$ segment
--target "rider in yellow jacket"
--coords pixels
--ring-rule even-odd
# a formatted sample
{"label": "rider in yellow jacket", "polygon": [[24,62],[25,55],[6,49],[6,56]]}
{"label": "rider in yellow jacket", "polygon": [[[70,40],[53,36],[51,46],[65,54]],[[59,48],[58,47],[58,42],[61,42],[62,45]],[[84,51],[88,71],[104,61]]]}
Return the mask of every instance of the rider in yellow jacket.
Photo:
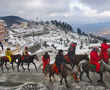
{"label": "rider in yellow jacket", "polygon": [[12,52],[10,49],[10,48],[7,48],[5,52],[5,55],[8,57],[10,64],[12,60],[11,58]]}

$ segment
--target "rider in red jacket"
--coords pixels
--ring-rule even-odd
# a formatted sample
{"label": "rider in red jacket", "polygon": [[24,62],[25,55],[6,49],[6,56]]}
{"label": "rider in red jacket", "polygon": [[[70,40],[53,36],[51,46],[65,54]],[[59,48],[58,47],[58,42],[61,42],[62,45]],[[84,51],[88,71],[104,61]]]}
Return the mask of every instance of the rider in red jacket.
{"label": "rider in red jacket", "polygon": [[99,72],[100,70],[100,65],[98,61],[100,61],[101,60],[100,55],[99,57],[97,50],[98,52],[98,48],[93,48],[93,49],[90,53],[90,64],[96,65],[96,72]]}
{"label": "rider in red jacket", "polygon": [[105,39],[101,45],[101,55],[100,53],[102,60],[103,58],[104,62],[108,63],[108,58],[109,58],[108,54],[108,50],[107,52],[108,48],[110,48],[110,47],[106,42],[106,41]]}
{"label": "rider in red jacket", "polygon": [[47,64],[50,64],[50,57],[47,51],[45,54],[45,55],[42,56],[43,66],[43,73],[45,70],[45,68]]}

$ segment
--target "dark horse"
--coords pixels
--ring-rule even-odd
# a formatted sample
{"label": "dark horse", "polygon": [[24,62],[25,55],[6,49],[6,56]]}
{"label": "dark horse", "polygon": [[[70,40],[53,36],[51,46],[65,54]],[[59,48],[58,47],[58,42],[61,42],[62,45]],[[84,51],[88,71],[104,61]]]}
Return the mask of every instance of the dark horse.
{"label": "dark horse", "polygon": [[[89,72],[96,72],[95,67],[94,69],[91,65],[91,63],[90,65],[88,61],[82,61],[79,63],[80,69],[80,80],[82,80],[82,76],[84,72],[85,72],[87,76],[90,81],[91,83],[92,81],[89,75]],[[103,83],[103,73],[106,71],[110,72],[110,66],[107,64],[103,62],[105,61],[101,61],[100,64],[101,64],[101,68],[99,72],[97,72],[100,76],[100,79],[96,82],[100,82]]]}
{"label": "dark horse", "polygon": [[70,60],[68,55],[65,55],[64,57],[66,61],[67,64],[72,64],[73,68],[72,66],[73,69],[75,65],[79,66],[77,65],[81,62],[79,61],[85,60],[89,61],[89,56],[86,54],[78,54],[80,55],[76,55],[74,56],[74,60],[73,64]]}
{"label": "dark horse", "polygon": [[[8,64],[9,60],[7,56],[4,56],[0,57],[0,65],[2,72],[4,72],[3,67],[5,63],[5,66],[8,72],[9,70],[8,66],[7,68],[7,62]],[[14,68],[13,64],[18,62],[15,61],[20,58],[21,55],[19,54],[16,55],[12,55],[11,58],[12,60],[10,64],[12,64],[12,68],[14,72]]]}
{"label": "dark horse", "polygon": [[[73,68],[71,66],[71,62],[70,62],[68,58],[67,60],[68,56],[66,54],[65,59],[66,61],[61,71],[62,71],[62,72],[58,74],[58,72],[57,74],[53,67],[55,66],[52,66],[56,64],[54,63],[55,64],[50,64],[46,66],[46,68],[47,70],[45,71],[49,71],[46,73],[49,73],[50,82],[51,80],[52,82],[51,77],[54,77],[54,74],[61,75],[62,76],[60,81],[61,85],[64,78],[65,82],[65,83],[68,88],[67,77],[67,76],[71,74],[73,77],[74,72],[73,74]],[[87,54],[84,55],[75,55],[75,61],[74,65],[78,65],[81,60],[87,60],[88,62],[89,58]],[[75,77],[77,77],[76,75]],[[68,68],[68,66],[69,66],[69,67]]]}
{"label": "dark horse", "polygon": [[63,65],[63,67],[60,73],[58,73],[54,70],[53,66],[54,68],[54,64],[49,64],[46,66],[46,70],[47,72],[45,73],[49,73],[49,78],[51,83],[52,81],[51,77],[53,77],[55,79],[54,75],[57,74],[55,75],[60,75],[61,76],[60,81],[61,86],[63,81],[64,79],[67,89],[69,87],[68,83],[67,78],[68,75],[73,76],[74,73],[72,68],[71,68],[70,64],[67,64]]}
{"label": "dark horse", "polygon": [[31,62],[35,67],[35,68],[37,72],[37,68],[35,63],[34,60],[35,58],[38,62],[39,60],[37,55],[30,55],[28,56],[24,56],[24,59],[22,61],[22,55],[21,57],[18,61],[17,71],[19,71],[19,66],[21,65],[23,70],[25,71],[25,69],[23,65],[25,63],[29,64],[28,65],[28,71],[30,71],[29,67]]}

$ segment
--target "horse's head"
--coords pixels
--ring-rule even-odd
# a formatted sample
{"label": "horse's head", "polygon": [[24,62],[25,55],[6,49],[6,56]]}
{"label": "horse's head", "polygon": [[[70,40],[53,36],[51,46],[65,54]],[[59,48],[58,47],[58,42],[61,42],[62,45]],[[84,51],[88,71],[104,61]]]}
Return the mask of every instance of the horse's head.
{"label": "horse's head", "polygon": [[81,60],[85,60],[89,61],[89,56],[86,54],[80,56],[81,58]]}
{"label": "horse's head", "polygon": [[37,60],[38,62],[39,60],[39,59],[37,55],[33,55],[33,58]]}
{"label": "horse's head", "polygon": [[14,59],[18,59],[22,56],[19,54],[14,55],[10,56],[14,58]]}

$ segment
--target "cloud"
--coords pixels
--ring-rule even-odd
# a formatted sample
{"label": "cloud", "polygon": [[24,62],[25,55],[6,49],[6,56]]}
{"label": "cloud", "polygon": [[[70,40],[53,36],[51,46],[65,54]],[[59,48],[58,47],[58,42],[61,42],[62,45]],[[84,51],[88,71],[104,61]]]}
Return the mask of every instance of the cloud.
{"label": "cloud", "polygon": [[44,20],[51,19],[56,19],[73,23],[86,23],[99,22],[104,20],[108,20],[110,17],[110,9],[109,5],[110,1],[108,0],[104,1],[106,0],[100,0],[100,3],[99,0],[1,0],[0,7],[0,16],[14,15],[23,17],[29,19],[33,19],[35,20],[37,16],[40,19]]}
{"label": "cloud", "polygon": [[80,0],[80,2],[89,7],[93,9],[95,9],[100,12],[107,11],[109,11],[110,10],[110,6],[109,3],[110,5],[110,0]]}

